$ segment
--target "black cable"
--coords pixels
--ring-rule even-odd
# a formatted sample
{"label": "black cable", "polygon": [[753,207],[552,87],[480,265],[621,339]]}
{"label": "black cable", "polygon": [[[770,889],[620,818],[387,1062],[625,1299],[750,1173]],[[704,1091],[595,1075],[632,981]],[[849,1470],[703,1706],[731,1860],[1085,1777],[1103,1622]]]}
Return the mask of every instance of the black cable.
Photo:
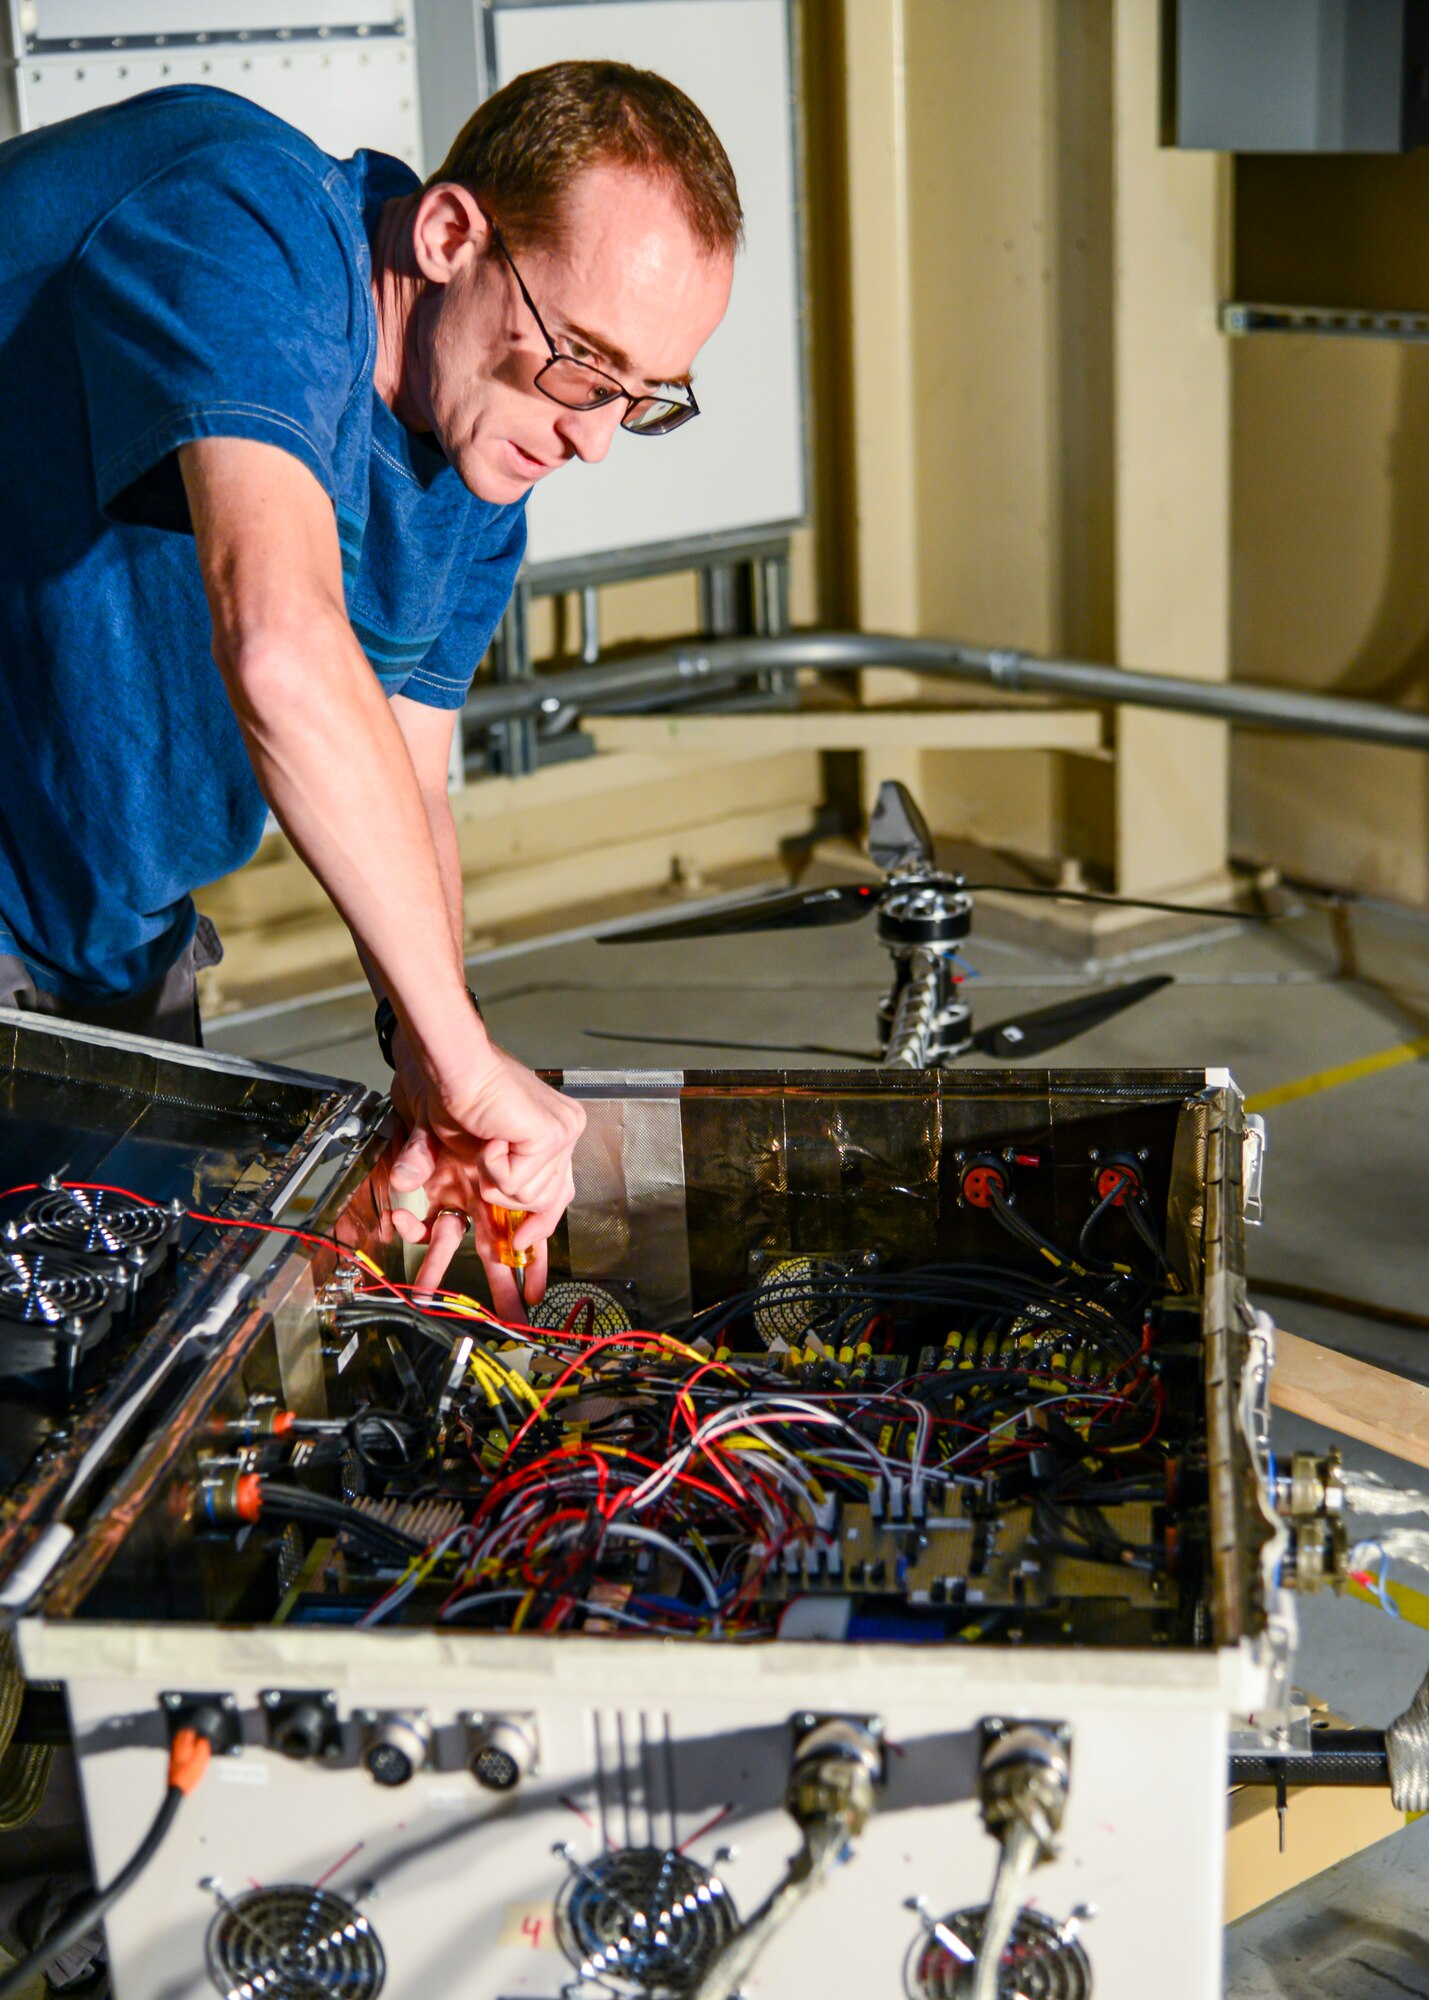
{"label": "black cable", "polygon": [[1126,1204],[1126,1211],[1134,1229],[1155,1258],[1162,1273],[1169,1273],[1170,1266],[1146,1207],[1144,1197],[1134,1197]]}
{"label": "black cable", "polygon": [[449,1331],[446,1324],[406,1309],[395,1303],[391,1305],[343,1305],[336,1310],[334,1317],[339,1328],[345,1331],[383,1325],[421,1334],[449,1351],[456,1345],[456,1335]]}
{"label": "black cable", "polygon": [[1411,1328],[1423,1331],[1429,1330],[1429,1316],[1403,1308],[1390,1307],[1315,1287],[1252,1274],[1246,1281],[1251,1292],[1319,1306],[1326,1309],[1384,1324]]}
{"label": "black cable", "polygon": [[1128,1185],[1127,1176],[1115,1182],[1106,1194],[1097,1203],[1082,1226],[1079,1237],[1079,1247],[1084,1258],[1094,1264],[1099,1263],[1089,1246],[1089,1238],[1092,1231],[1105,1214],[1121,1199],[1125,1198]]}
{"label": "black cable", "polygon": [[0,1978],[0,2000],[15,2000],[57,1958],[97,1927],[111,1907],[124,1895],[155,1855],[171,1827],[186,1793],[181,1787],[171,1784],[149,1829],[127,1864],[104,1890],[91,1893],[78,1902],[55,1930]]}

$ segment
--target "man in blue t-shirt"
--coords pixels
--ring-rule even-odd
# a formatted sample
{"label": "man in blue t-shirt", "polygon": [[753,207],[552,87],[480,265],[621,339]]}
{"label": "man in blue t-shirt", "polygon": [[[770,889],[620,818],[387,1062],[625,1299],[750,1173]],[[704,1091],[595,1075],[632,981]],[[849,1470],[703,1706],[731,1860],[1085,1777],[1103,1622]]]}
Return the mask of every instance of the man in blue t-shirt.
{"label": "man in blue t-shirt", "polygon": [[[529,489],[566,462],[602,459],[618,425],[656,436],[696,414],[689,370],[726,307],[741,216],[727,157],[694,104],[658,77],[611,63],[566,63],[518,78],[479,108],[425,188],[398,161],[368,152],[340,162],[244,99],[199,87],[160,91],[0,145],[0,1000],[148,1032],[195,1037],[194,971],[215,949],[190,894],[252,856],[270,807],[349,925],[379,999],[379,1027],[411,1133],[393,1181],[426,1190],[434,1214],[424,1281],[437,1283],[466,1224],[494,1202],[531,1211],[518,1240],[539,1245],[533,1296],[543,1281],[543,1245],[567,1202],[580,1110],[491,1043],[465,985],[460,857],[445,789],[453,724],[522,560]],[[514,1309],[514,1290],[478,1221],[499,1305]]]}

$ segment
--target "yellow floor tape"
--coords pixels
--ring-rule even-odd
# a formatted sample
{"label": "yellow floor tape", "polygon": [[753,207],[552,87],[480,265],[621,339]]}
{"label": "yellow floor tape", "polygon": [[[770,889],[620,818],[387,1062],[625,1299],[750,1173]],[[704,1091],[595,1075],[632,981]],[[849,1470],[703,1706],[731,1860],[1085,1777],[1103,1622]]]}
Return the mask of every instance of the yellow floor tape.
{"label": "yellow floor tape", "polygon": [[1250,1097],[1246,1101],[1247,1112],[1263,1112],[1314,1094],[1429,1056],[1429,1035],[1425,1035],[1351,1062],[1321,1071]]}
{"label": "yellow floor tape", "polygon": [[[1395,1605],[1404,1621],[1429,1631],[1429,1594],[1391,1579],[1386,1586],[1388,1595]],[[1345,1586],[1345,1594],[1383,1611],[1375,1591],[1353,1577]]]}

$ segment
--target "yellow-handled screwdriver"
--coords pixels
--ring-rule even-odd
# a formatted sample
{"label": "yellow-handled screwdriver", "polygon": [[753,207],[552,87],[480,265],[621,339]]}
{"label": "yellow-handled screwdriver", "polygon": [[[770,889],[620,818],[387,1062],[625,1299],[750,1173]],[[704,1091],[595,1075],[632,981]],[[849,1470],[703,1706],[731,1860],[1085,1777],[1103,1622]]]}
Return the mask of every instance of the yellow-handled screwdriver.
{"label": "yellow-handled screwdriver", "polygon": [[527,1218],[528,1211],[491,1204],[498,1259],[502,1265],[513,1270],[518,1291],[524,1302],[525,1294],[524,1273],[534,1257],[532,1249],[515,1247],[513,1239],[516,1231]]}

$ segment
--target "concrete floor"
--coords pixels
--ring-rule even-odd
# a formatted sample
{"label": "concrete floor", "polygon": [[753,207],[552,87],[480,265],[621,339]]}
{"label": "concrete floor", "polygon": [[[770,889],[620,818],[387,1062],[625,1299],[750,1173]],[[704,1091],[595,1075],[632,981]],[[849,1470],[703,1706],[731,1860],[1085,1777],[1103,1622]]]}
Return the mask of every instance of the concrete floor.
{"label": "concrete floor", "polygon": [[[599,1068],[797,1065],[802,1041],[869,1049],[886,966],[871,927],[618,948],[575,937],[471,962],[493,1034],[520,1057],[541,1066]],[[1429,919],[1385,906],[1356,906],[1351,970],[1328,911],[1310,902],[1272,926],[1165,924],[1152,945],[1097,966],[1094,978],[1119,980],[1165,969],[1177,983],[1049,1058],[1065,1066],[1225,1064],[1251,1096],[1371,1055],[1423,1034],[1429,1023]],[[1429,1120],[1429,1064],[1411,1061],[1270,1110],[1265,1225],[1251,1237],[1250,1271],[1413,1312],[1426,1311],[1422,1138]],[[1268,1905],[1228,1931],[1226,1995],[1232,2000],[1382,2000],[1405,1993],[1429,1998],[1429,1821],[1422,1822]],[[1305,1603],[1299,1679],[1354,1723],[1382,1725],[1406,1705],[1429,1661],[1429,1635],[1353,1602],[1324,1598]],[[371,1001],[350,995],[210,1024],[213,1047],[355,1077],[382,1088],[385,1075],[371,1036]],[[975,1020],[991,1022],[1087,986],[1089,974],[1065,955],[997,934],[997,918],[985,913],[968,951]],[[1297,1332],[1429,1382],[1429,1335],[1310,1305],[1275,1305],[1277,1319]],[[1349,1444],[1345,1456],[1402,1483],[1429,1484],[1425,1475]],[[725,1053],[696,1044],[717,1038],[782,1044],[781,1054]],[[1290,1419],[1277,1425],[1281,1445],[1331,1442]],[[640,1034],[692,1038],[667,1048],[633,1040]]]}

